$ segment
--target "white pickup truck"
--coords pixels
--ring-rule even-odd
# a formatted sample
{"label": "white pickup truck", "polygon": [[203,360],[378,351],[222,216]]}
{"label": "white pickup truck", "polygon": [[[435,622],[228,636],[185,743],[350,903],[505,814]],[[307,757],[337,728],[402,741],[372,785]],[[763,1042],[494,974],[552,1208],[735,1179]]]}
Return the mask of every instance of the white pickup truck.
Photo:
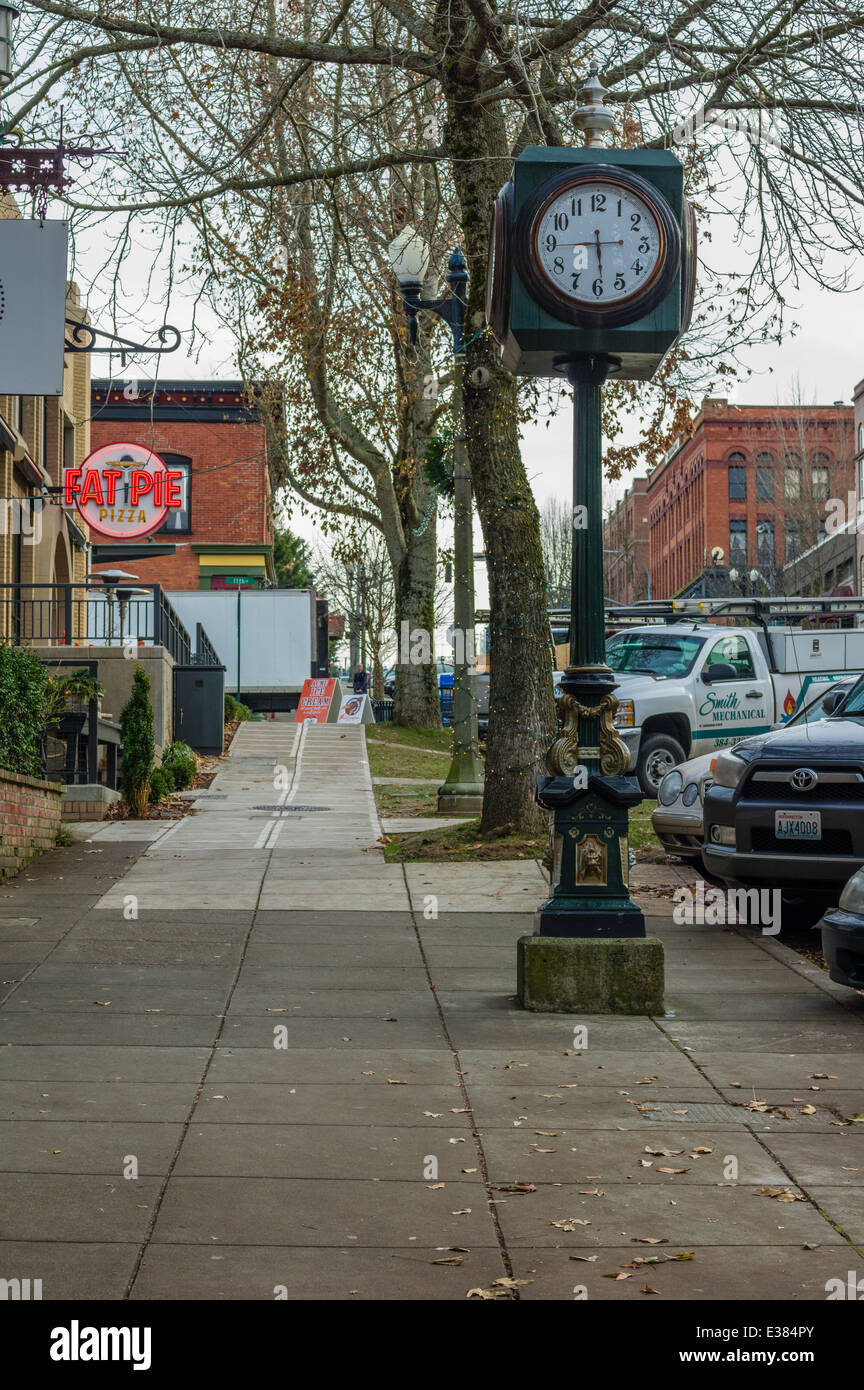
{"label": "white pickup truck", "polygon": [[805,629],[782,626],[731,626],[685,617],[622,629],[607,640],[607,660],[618,681],[615,726],[627,746],[645,796],[654,798],[663,776],[684,759],[734,743],[746,735],[762,733],[792,717],[801,702],[808,702],[821,689],[851,673],[864,671],[864,629]]}

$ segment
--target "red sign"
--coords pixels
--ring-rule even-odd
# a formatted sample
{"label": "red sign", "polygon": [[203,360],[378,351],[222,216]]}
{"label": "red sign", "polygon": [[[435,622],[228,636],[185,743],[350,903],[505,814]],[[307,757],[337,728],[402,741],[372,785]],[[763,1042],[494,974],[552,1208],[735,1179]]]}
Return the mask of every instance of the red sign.
{"label": "red sign", "polygon": [[301,695],[294,721],[300,723],[309,721],[326,724],[337,683],[336,678],[309,678],[304,681]]}
{"label": "red sign", "polygon": [[80,467],[65,468],[63,477],[65,505],[74,505],[93,531],[113,539],[133,539],[145,536],[158,529],[164,522],[170,509],[182,506],[182,470],[171,470],[154,451],[141,444],[121,442],[102,447],[92,452]]}

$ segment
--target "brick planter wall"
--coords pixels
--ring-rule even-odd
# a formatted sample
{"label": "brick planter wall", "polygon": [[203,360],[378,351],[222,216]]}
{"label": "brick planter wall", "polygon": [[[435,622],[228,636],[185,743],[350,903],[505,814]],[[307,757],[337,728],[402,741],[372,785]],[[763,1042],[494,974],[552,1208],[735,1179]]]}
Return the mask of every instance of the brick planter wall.
{"label": "brick planter wall", "polygon": [[61,819],[63,785],[13,773],[0,767],[0,881],[12,876],[40,853],[54,846]]}

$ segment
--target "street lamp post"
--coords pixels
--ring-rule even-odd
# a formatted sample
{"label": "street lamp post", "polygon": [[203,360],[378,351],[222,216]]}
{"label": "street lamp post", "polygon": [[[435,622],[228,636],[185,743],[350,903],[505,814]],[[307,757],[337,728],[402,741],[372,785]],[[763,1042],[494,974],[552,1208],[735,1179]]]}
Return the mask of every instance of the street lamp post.
{"label": "street lamp post", "polygon": [[410,340],[416,342],[418,309],[433,311],[452,328],[454,371],[452,403],[454,476],[454,623],[455,652],[453,722],[453,755],[447,777],[438,794],[438,810],[443,812],[480,814],[483,796],[483,771],[479,753],[474,675],[474,646],[473,509],[471,478],[465,442],[463,384],[465,365],[464,321],[468,274],[464,257],[458,248],[452,251],[448,264],[449,296],[433,300],[421,299],[422,283],[428,267],[429,251],[421,236],[408,225],[389,246],[390,261],[399,282],[409,323]]}

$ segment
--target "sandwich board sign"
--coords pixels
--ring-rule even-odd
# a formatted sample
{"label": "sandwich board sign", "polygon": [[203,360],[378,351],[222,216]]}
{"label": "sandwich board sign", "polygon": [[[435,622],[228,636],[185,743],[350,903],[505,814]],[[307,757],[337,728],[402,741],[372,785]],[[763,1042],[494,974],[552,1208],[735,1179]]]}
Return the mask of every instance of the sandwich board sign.
{"label": "sandwich board sign", "polygon": [[353,694],[349,693],[343,697],[338,713],[337,724],[365,724],[374,722],[374,716],[368,694]]}
{"label": "sandwich board sign", "polygon": [[67,269],[68,228],[64,222],[0,218],[0,390],[9,395],[60,396],[63,388]]}
{"label": "sandwich board sign", "polygon": [[313,722],[318,723],[335,722],[337,711],[334,696],[337,686],[337,678],[307,678],[304,682],[294,722],[299,723]]}

